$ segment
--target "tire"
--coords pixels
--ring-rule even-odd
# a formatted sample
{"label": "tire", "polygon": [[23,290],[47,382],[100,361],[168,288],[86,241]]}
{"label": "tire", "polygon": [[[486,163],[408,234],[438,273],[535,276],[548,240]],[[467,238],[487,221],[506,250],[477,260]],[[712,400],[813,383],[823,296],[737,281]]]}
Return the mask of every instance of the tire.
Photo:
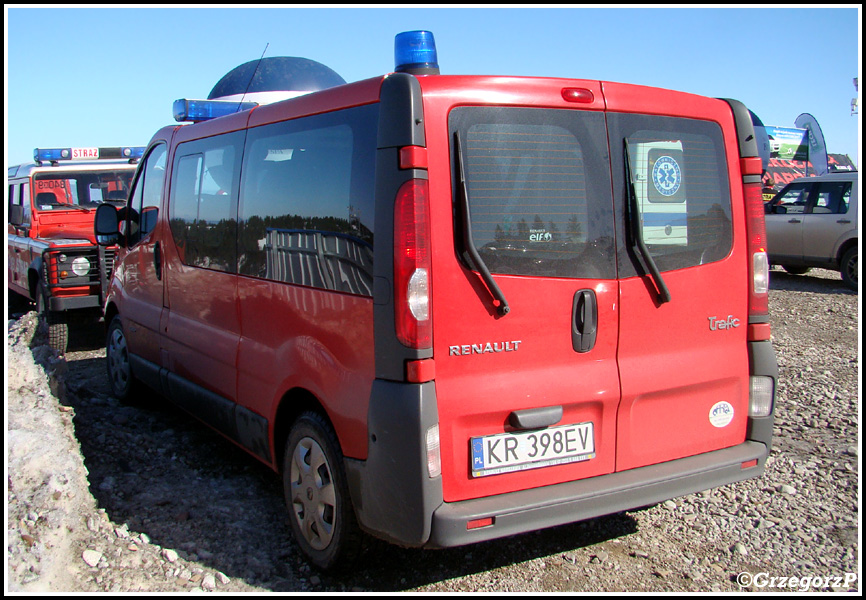
{"label": "tire", "polygon": [[783,265],[783,269],[787,272],[794,275],[803,275],[809,272],[812,269],[809,267],[802,267],[786,265]]}
{"label": "tire", "polygon": [[312,564],[324,571],[334,570],[351,565],[360,553],[363,536],[357,524],[352,506],[338,441],[332,428],[319,413],[307,412],[301,415],[292,426],[285,449],[283,465],[283,486],[291,529],[299,546]]}
{"label": "tire", "polygon": [[840,265],[840,271],[843,282],[851,289],[856,291],[858,288],[859,275],[858,271],[859,265],[858,248],[855,246],[846,251],[843,256]]}
{"label": "tire", "polygon": [[45,320],[48,330],[49,346],[61,354],[65,354],[68,344],[68,330],[67,315],[62,312],[49,311],[47,299],[42,283],[38,283],[36,290],[36,306],[38,314]]}
{"label": "tire", "polygon": [[106,343],[106,365],[108,377],[112,393],[115,397],[122,401],[131,399],[137,388],[137,383],[132,372],[127,343],[120,316],[116,315],[112,320],[107,330]]}

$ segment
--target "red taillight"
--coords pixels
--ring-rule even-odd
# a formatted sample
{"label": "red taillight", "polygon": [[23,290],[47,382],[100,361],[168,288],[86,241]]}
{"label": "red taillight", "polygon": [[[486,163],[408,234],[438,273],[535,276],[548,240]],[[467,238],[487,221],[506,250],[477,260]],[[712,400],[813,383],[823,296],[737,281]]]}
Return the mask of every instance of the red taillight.
{"label": "red taillight", "polygon": [[427,180],[411,179],[399,188],[395,204],[394,238],[395,326],[397,336],[401,343],[411,348],[419,349],[430,348],[432,344],[430,277],[431,271],[430,230]]}
{"label": "red taillight", "polygon": [[744,188],[746,211],[746,229],[748,241],[749,266],[750,270],[750,316],[768,314],[769,265],[766,248],[766,231],[761,183],[745,183]]}

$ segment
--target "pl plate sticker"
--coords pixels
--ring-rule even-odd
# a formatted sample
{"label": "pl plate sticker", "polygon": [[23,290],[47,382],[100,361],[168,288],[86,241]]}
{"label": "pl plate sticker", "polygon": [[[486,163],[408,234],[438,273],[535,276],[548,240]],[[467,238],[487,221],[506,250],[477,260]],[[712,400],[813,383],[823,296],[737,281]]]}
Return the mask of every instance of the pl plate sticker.
{"label": "pl plate sticker", "polygon": [[681,170],[675,159],[670,156],[662,156],[655,162],[652,172],[652,181],[657,191],[662,195],[667,197],[672,196],[679,190],[682,180]]}
{"label": "pl plate sticker", "polygon": [[709,412],[709,421],[714,427],[721,428],[726,426],[733,420],[734,414],[734,408],[729,402],[721,401],[712,406]]}

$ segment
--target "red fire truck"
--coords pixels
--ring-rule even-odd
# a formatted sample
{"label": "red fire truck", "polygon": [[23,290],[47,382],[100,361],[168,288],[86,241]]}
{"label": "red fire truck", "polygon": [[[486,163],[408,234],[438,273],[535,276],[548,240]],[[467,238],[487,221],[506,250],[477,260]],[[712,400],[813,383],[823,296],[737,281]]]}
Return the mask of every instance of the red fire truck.
{"label": "red fire truck", "polygon": [[112,268],[114,249],[97,247],[92,226],[95,208],[104,203],[124,204],[137,163],[143,152],[144,147],[70,148],[34,149],[34,162],[8,167],[8,284],[11,302],[26,299],[35,303],[38,311],[47,320],[51,346],[61,352],[66,351],[69,320],[76,318],[98,319],[101,315],[103,285]]}

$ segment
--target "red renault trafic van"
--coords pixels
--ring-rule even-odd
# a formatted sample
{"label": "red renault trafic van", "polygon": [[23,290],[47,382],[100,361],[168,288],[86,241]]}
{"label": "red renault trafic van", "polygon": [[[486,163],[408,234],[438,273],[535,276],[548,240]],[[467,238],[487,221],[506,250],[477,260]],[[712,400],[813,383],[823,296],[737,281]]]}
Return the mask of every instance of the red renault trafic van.
{"label": "red renault trafic van", "polygon": [[227,102],[179,101],[179,110],[198,123],[165,127],[154,136],[137,171],[127,208],[100,207],[95,226],[101,243],[121,245],[105,308],[108,371],[115,394],[124,398],[139,382],[159,391],[282,474],[296,541],[315,565],[328,569],[356,552],[363,531],[407,547],[457,546],[616,512],[759,475],[770,450],[777,364],[770,340],[767,298],[768,274],[758,152],[749,111],[736,101],[608,82],[566,79],[440,75],[427,31],[397,35],[397,72],[356,83],[344,84],[204,121],[189,112],[225,108]]}

